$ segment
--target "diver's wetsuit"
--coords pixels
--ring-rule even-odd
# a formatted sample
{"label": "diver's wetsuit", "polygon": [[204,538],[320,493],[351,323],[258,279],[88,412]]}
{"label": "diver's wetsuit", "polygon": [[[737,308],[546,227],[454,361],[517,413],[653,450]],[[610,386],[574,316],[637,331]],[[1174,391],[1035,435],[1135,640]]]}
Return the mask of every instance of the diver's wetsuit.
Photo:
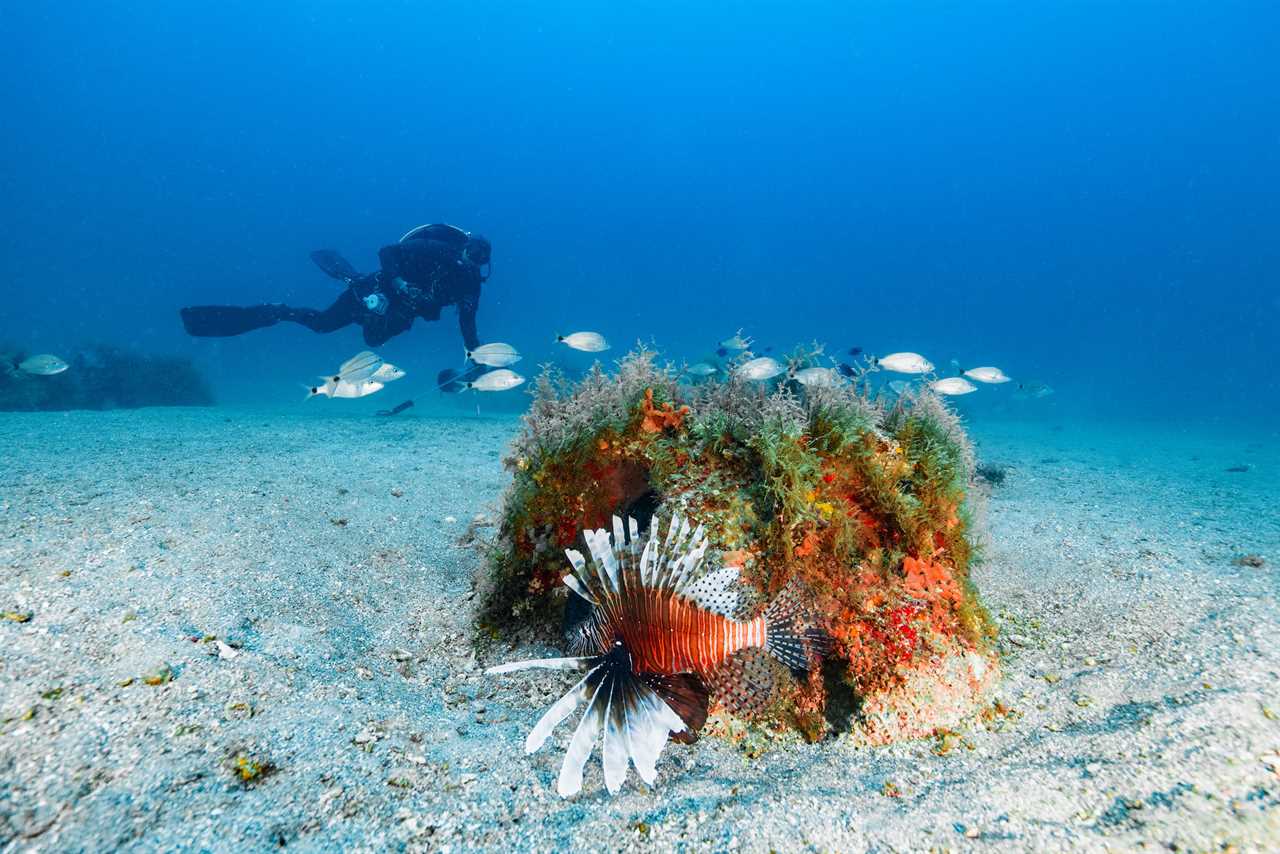
{"label": "diver's wetsuit", "polygon": [[[436,239],[428,234],[384,247],[378,252],[382,269],[374,274],[341,276],[348,286],[328,309],[297,308],[281,304],[246,306],[197,306],[180,309],[183,323],[189,335],[204,337],[229,337],[284,321],[297,323],[319,333],[329,333],[352,324],[360,324],[366,344],[376,347],[411,327],[415,319],[438,320],[443,306],[457,305],[461,335],[468,350],[479,346],[476,323],[482,280],[481,267],[466,256],[457,240]],[[378,292],[386,298],[386,310],[380,314],[366,307],[365,298]]]}

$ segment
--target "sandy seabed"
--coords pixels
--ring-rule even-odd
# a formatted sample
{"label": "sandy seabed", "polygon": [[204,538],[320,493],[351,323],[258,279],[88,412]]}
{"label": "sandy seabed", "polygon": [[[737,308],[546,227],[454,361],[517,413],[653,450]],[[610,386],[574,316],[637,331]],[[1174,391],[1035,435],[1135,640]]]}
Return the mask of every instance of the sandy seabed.
{"label": "sandy seabed", "polygon": [[[473,583],[484,562],[471,534],[486,535],[507,478],[499,462],[516,420],[412,417],[381,419],[214,408],[66,414],[0,414],[0,848],[6,851],[366,850],[1193,851],[1280,850],[1280,437],[1203,427],[995,422],[973,425],[983,460],[1008,467],[989,502],[987,555],[974,577],[1001,630],[1002,701],[1014,711],[990,728],[975,722],[944,756],[932,740],[868,749],[843,740],[775,747],[756,759],[718,738],[667,747],[652,792],[631,776],[620,796],[608,797],[594,759],[582,795],[566,803],[553,792],[568,725],[538,755],[524,756],[523,736],[567,685],[563,672],[485,677],[485,664],[555,652],[500,644],[479,662],[472,643]],[[1262,568],[1234,563],[1245,554],[1261,555]]]}

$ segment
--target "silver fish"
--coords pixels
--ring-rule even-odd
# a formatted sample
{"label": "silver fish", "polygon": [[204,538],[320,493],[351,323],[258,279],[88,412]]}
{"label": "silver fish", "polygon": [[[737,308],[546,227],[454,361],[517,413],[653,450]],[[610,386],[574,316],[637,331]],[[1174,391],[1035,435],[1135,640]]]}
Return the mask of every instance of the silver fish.
{"label": "silver fish", "polygon": [[385,383],[397,380],[404,377],[407,372],[390,363],[384,362],[372,374],[369,379],[378,382]]}
{"label": "silver fish", "polygon": [[740,351],[747,350],[753,342],[752,338],[743,336],[741,328],[733,336],[720,342],[719,346],[727,350],[733,350]]}
{"label": "silver fish", "polygon": [[594,332],[576,332],[569,335],[563,335],[557,336],[557,342],[562,343],[573,349],[585,352],[602,352],[610,349],[609,345],[606,340],[601,334]]}
{"label": "silver fish", "polygon": [[371,378],[384,362],[381,358],[371,351],[362,351],[343,363],[331,378],[337,382],[359,383]]}
{"label": "silver fish", "polygon": [[504,343],[489,343],[465,352],[465,359],[474,363],[490,367],[506,367],[520,361],[522,357],[512,345]]}
{"label": "silver fish", "polygon": [[1024,399],[1039,399],[1053,395],[1055,393],[1053,388],[1042,382],[1034,381],[1019,384],[1018,388],[1017,397]]}
{"label": "silver fish", "polygon": [[42,354],[29,357],[17,365],[18,370],[31,375],[48,376],[55,375],[67,370],[69,365],[58,357],[48,354]]}
{"label": "silver fish", "polygon": [[524,377],[508,369],[498,369],[486,373],[473,381],[462,383],[465,389],[480,391],[505,391],[516,387],[526,382]]}
{"label": "silver fish", "polygon": [[962,377],[950,377],[944,379],[938,380],[930,384],[930,388],[934,391],[940,394],[954,396],[968,394],[977,390],[977,387]]}
{"label": "silver fish", "polygon": [[309,386],[307,398],[318,396],[345,399],[357,399],[374,393],[385,387],[382,382],[371,380],[365,380],[355,383],[339,380],[332,377],[321,377],[325,382],[315,386]]}
{"label": "silver fish", "polygon": [[720,371],[716,366],[704,361],[705,362],[699,362],[687,367],[685,372],[691,376],[700,377],[707,377]]}
{"label": "silver fish", "polygon": [[934,365],[922,356],[918,354],[909,352],[901,352],[892,354],[876,360],[876,365],[885,370],[899,373],[914,374],[924,374],[934,371]]}
{"label": "silver fish", "polygon": [[910,388],[910,383],[902,380],[893,380],[888,383],[888,388],[896,394],[901,395],[907,392]]}
{"label": "silver fish", "polygon": [[785,371],[785,367],[774,358],[766,356],[752,359],[739,366],[736,370],[737,375],[743,379],[755,381],[772,379]]}
{"label": "silver fish", "polygon": [[799,370],[794,373],[792,378],[806,387],[815,388],[832,388],[838,386],[842,383],[842,377],[836,369],[828,367],[819,367],[815,366]]}
{"label": "silver fish", "polygon": [[996,367],[985,366],[970,369],[963,372],[965,377],[981,382],[991,384],[1000,384],[1010,382],[1011,378],[1006,375],[1000,368]]}

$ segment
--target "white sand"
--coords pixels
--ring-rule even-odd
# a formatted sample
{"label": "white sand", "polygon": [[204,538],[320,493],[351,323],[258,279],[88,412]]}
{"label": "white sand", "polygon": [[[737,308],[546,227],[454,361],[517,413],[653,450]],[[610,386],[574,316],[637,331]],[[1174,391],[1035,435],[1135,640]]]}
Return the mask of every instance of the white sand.
{"label": "white sand", "polygon": [[[524,733],[565,685],[565,674],[482,676],[471,652],[469,591],[482,556],[457,542],[475,514],[490,514],[507,480],[498,459],[516,424],[510,420],[373,419],[212,409],[68,414],[0,414],[0,610],[33,614],[29,623],[0,622],[0,830],[3,850],[209,849],[492,849],[999,850],[1268,849],[1280,840],[1280,719],[1280,642],[1280,444],[1275,435],[1235,439],[1131,427],[1051,430],[1025,425],[978,425],[983,458],[1014,466],[990,505],[991,547],[975,579],[1004,630],[1004,700],[1021,715],[994,733],[974,725],[965,746],[941,758],[924,742],[870,750],[839,742],[775,748],[755,761],[715,738],[667,749],[652,793],[631,778],[620,797],[609,798],[593,761],[582,797],[564,803],[552,790],[567,726],[540,755],[522,755]],[[247,789],[232,774],[235,755],[266,758],[276,769]],[[140,679],[167,662],[176,678],[156,687]],[[233,659],[219,658],[207,634],[241,648]],[[1243,552],[1265,556],[1262,570],[1232,565]],[[498,646],[502,658],[551,652]]]}

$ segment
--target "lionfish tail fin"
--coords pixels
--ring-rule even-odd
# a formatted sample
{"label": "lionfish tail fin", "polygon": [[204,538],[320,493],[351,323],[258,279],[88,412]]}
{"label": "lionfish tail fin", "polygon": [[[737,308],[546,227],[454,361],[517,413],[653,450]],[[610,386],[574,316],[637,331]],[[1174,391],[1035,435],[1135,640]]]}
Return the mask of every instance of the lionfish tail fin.
{"label": "lionfish tail fin", "polygon": [[767,652],[797,675],[802,675],[812,670],[815,659],[820,658],[826,647],[826,634],[817,626],[811,610],[812,594],[799,578],[793,577],[770,604],[764,614],[766,623],[765,646]]}

